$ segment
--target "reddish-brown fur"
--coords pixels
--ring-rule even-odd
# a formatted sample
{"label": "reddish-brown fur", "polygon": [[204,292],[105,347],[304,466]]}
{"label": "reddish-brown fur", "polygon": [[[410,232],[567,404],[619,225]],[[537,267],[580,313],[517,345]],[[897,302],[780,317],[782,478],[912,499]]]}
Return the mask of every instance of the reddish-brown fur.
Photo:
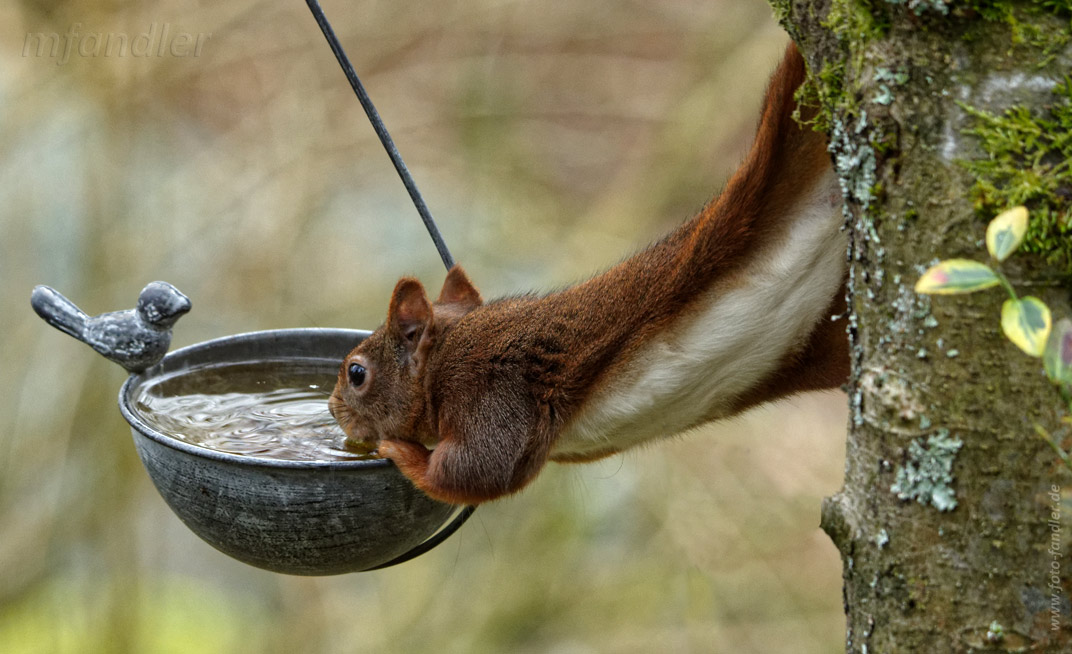
{"label": "reddish-brown fur", "polygon": [[[792,44],[770,83],[754,146],[721,195],[695,217],[652,246],[587,282],[550,295],[505,298],[485,304],[460,267],[450,270],[437,303],[429,304],[422,286],[414,279],[402,279],[393,292],[387,323],[354,350],[343,363],[331,402],[332,411],[351,438],[373,443],[428,495],[447,502],[466,505],[491,500],[519,490],[537,474],[549,457],[556,438],[588,398],[610,380],[649,341],[675,321],[697,310],[695,299],[720,284],[731,288],[752,254],[786,236],[780,220],[830,166],[823,137],[793,120],[793,93],[805,77],[804,63]],[[785,356],[779,369],[733,402],[734,411],[801,391],[837,387],[849,374],[844,321],[824,320],[816,326],[804,347]],[[358,360],[371,374],[359,389],[349,382],[347,368]],[[557,461],[583,461],[619,451],[613,446],[595,455],[560,455]],[[829,315],[843,313],[844,301],[839,293],[830,299]],[[801,107],[806,119],[812,109]]]}

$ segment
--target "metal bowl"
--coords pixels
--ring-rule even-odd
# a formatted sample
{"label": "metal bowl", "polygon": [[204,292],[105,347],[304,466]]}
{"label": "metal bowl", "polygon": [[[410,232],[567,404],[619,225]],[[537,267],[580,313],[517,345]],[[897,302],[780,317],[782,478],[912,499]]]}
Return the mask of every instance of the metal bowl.
{"label": "metal bowl", "polygon": [[141,387],[159,376],[197,366],[267,360],[294,359],[322,363],[331,371],[356,344],[369,335],[367,331],[313,328],[265,331],[224,337],[174,351],[148,370],[130,376],[119,393],[119,408],[130,424],[136,449],[158,491],[177,516],[202,539],[225,554],[256,567],[282,573],[302,575],[327,575],[376,569],[403,562],[431,549],[458,528],[471,514],[473,507],[458,507],[434,501],[413,486],[388,459],[319,462],[275,460],[221,452],[184,442],[151,427],[134,402]]}

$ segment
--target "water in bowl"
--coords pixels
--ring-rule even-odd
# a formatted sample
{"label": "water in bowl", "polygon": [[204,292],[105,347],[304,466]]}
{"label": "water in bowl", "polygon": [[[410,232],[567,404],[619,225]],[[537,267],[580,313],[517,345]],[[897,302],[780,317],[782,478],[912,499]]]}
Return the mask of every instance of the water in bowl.
{"label": "water in bowl", "polygon": [[370,459],[376,456],[346,448],[346,436],[329,412],[327,402],[336,380],[337,364],[325,361],[266,361],[195,367],[162,375],[142,385],[134,405],[154,429],[182,441],[219,451],[259,458],[306,461],[328,461]]}

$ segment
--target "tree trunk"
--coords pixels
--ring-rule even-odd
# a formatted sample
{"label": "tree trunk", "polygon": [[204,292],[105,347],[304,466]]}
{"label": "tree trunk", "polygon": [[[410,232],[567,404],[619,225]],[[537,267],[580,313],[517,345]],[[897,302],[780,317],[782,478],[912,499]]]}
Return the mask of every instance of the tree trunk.
{"label": "tree trunk", "polygon": [[[771,0],[777,14],[808,60],[811,76],[804,94],[822,105],[820,127],[827,131],[845,194],[851,264],[849,295],[853,369],[849,390],[851,409],[844,488],[824,503],[822,525],[842,553],[848,652],[1072,652],[1072,546],[1072,476],[1036,432],[1036,424],[1069,443],[1060,397],[1044,375],[1038,359],[1028,357],[1003,337],[1000,326],[1001,290],[932,298],[914,293],[914,281],[936,260],[958,257],[989,261],[982,241],[988,218],[1008,205],[1026,203],[1034,221],[1027,252],[1014,255],[1002,268],[1016,289],[1045,299],[1056,318],[1069,315],[1072,185],[1065,161],[1072,149],[1072,112],[1059,85],[1072,68],[1072,4],[1067,0],[1033,3],[926,0]],[[1063,143],[1031,146],[1048,135]],[[1023,123],[1022,134],[997,119]]]}

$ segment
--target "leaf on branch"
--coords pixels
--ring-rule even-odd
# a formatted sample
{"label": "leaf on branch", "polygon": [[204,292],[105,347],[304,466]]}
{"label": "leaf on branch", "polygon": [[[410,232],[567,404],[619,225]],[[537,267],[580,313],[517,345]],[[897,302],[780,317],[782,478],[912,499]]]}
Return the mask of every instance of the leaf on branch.
{"label": "leaf on branch", "polygon": [[935,294],[951,294],[968,293],[998,285],[999,280],[996,274],[986,265],[976,261],[965,259],[952,259],[942,261],[928,269],[920,278],[915,285],[916,293]]}
{"label": "leaf on branch", "polygon": [[1010,299],[1005,301],[1002,307],[1001,323],[1004,333],[1013,343],[1030,356],[1038,357],[1042,355],[1051,331],[1051,316],[1048,306],[1036,297],[1030,296],[1017,300]]}
{"label": "leaf on branch", "polygon": [[1005,261],[1021,244],[1028,228],[1028,210],[1023,206],[1017,206],[1000,214],[989,223],[986,233],[986,246],[992,257],[999,262]]}
{"label": "leaf on branch", "polygon": [[1056,323],[1051,331],[1043,356],[1043,363],[1048,376],[1054,382],[1063,384],[1072,385],[1072,320],[1065,318]]}

